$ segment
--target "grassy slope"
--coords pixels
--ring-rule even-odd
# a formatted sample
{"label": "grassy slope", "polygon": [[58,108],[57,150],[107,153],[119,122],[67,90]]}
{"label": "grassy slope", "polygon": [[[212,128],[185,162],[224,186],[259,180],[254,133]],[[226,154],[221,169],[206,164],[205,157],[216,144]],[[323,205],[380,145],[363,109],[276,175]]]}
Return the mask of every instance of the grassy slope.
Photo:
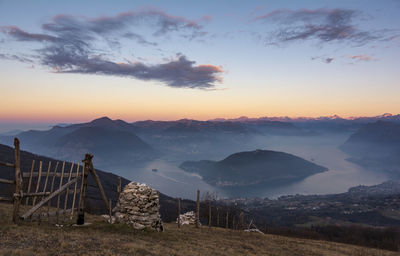
{"label": "grassy slope", "polygon": [[165,224],[166,231],[161,233],[149,231],[135,231],[122,224],[112,225],[103,222],[99,216],[87,216],[87,221],[92,223],[92,225],[80,228],[68,226],[60,228],[46,223],[39,225],[35,222],[22,224],[18,226],[10,223],[12,206],[0,203],[0,255],[7,255],[146,255],[291,255],[382,255],[398,255],[397,253],[349,245],[320,241],[290,238],[272,235],[265,235],[215,228],[204,227],[197,229],[191,226],[185,226],[179,231],[175,224]]}

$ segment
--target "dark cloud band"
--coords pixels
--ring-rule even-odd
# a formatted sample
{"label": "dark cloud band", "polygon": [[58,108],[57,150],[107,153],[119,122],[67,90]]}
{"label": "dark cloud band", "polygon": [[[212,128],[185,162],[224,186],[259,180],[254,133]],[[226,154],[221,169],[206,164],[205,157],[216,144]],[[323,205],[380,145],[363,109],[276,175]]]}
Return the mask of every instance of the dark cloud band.
{"label": "dark cloud band", "polygon": [[[37,57],[40,64],[50,67],[57,72],[66,73],[96,74],[129,77],[144,80],[152,80],[161,82],[171,87],[186,88],[195,88],[206,89],[215,87],[216,83],[221,81],[222,68],[211,65],[198,65],[193,61],[188,60],[185,55],[178,55],[177,58],[164,63],[150,65],[141,62],[129,63],[119,63],[106,58],[103,52],[97,50],[98,41],[104,40],[117,46],[119,42],[112,38],[118,36],[124,38],[131,39],[144,46],[156,46],[157,43],[148,41],[141,35],[131,30],[132,25],[145,24],[153,29],[153,35],[157,37],[180,31],[182,37],[191,39],[205,35],[200,24],[182,17],[173,16],[159,10],[145,10],[145,11],[121,13],[111,17],[101,17],[93,19],[64,15],[56,15],[51,22],[42,25],[43,33],[30,33],[13,26],[6,26],[0,27],[2,32],[19,41],[35,41],[41,43],[42,47],[38,51]],[[4,55],[3,58],[19,60],[18,55],[13,57]]]}
{"label": "dark cloud band", "polygon": [[359,14],[357,11],[345,9],[320,9],[310,10],[306,9],[298,10],[291,10],[284,9],[271,12],[261,16],[256,17],[256,20],[262,21],[267,24],[270,23],[278,23],[279,28],[274,30],[264,37],[265,41],[272,44],[302,40],[309,40],[313,39],[322,42],[348,42],[357,45],[363,45],[371,41],[378,39],[379,37],[372,32],[368,31],[364,31],[356,27],[352,21]]}

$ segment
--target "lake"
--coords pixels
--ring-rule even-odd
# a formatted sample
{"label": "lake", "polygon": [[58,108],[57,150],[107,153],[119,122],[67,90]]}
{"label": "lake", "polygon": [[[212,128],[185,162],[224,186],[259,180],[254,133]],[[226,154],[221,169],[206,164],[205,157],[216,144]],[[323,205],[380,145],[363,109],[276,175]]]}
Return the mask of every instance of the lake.
{"label": "lake", "polygon": [[[346,161],[347,155],[338,149],[338,146],[342,145],[350,135],[348,134],[337,134],[335,135],[301,136],[258,136],[248,143],[243,150],[256,149],[266,149],[286,152],[296,155],[320,165],[327,167],[329,171],[313,175],[301,181],[292,184],[279,187],[268,187],[256,193],[248,192],[241,193],[240,197],[264,197],[275,198],[282,195],[297,194],[326,194],[346,192],[351,187],[362,185],[373,185],[381,183],[388,179],[385,174],[368,171],[361,167],[353,163]],[[203,192],[208,191],[215,191],[219,197],[229,196],[222,191],[204,182],[199,175],[186,173],[178,167],[181,162],[192,159],[185,159],[173,162],[164,157],[141,167],[133,168],[133,170],[129,170],[125,168],[114,170],[126,178],[139,182],[148,184],[163,193],[173,197],[179,197],[191,199],[195,199],[196,195],[196,190],[199,189]],[[216,159],[221,159],[235,152],[230,152],[227,149],[226,155]]]}

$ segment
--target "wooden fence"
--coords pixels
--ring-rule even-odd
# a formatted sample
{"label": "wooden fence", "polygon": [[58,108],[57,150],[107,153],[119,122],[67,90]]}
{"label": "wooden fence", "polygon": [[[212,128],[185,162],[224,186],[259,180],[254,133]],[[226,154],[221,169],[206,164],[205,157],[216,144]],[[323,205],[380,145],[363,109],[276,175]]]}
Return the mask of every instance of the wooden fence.
{"label": "wooden fence", "polygon": [[[85,198],[87,187],[87,178],[90,173],[96,182],[103,200],[109,212],[111,209],[111,204],[107,199],[102,186],[93,166],[92,159],[94,155],[86,154],[82,166],[78,163],[66,164],[65,160],[63,163],[56,162],[54,166],[50,160],[47,165],[40,161],[37,166],[34,159],[30,172],[22,172],[20,166],[20,148],[19,141],[16,137],[14,140],[14,163],[0,162],[1,165],[15,169],[15,176],[14,180],[0,179],[0,183],[15,185],[15,191],[12,197],[0,197],[0,201],[13,201],[13,222],[17,223],[24,220],[42,220],[47,217],[50,222],[50,217],[55,217],[58,224],[62,215],[62,220],[68,219],[72,220],[75,212],[77,212],[77,225],[84,224]],[[21,210],[26,210],[23,214]]]}

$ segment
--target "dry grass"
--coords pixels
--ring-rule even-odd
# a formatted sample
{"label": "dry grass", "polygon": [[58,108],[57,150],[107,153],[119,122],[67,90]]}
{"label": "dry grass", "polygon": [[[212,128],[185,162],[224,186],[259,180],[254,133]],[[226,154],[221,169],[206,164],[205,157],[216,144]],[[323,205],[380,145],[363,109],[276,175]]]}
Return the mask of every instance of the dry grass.
{"label": "dry grass", "polygon": [[399,255],[398,253],[367,248],[330,242],[290,238],[272,235],[266,235],[221,229],[204,227],[197,229],[191,226],[185,226],[179,231],[175,224],[165,224],[165,232],[160,233],[149,231],[135,231],[122,224],[112,225],[105,223],[97,216],[87,216],[87,220],[93,224],[85,227],[64,226],[60,228],[45,222],[39,225],[35,222],[18,225],[10,224],[12,205],[0,204],[0,255],[7,255],[288,255],[292,256],[299,255],[389,255]]}

